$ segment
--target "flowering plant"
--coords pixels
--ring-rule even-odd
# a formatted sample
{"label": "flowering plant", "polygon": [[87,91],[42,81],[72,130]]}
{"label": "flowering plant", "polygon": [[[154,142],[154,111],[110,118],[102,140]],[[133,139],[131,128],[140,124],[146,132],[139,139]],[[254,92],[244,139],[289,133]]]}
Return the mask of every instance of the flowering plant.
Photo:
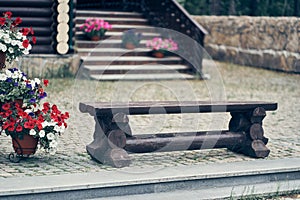
{"label": "flowering plant", "polygon": [[134,47],[138,46],[141,40],[142,36],[142,34],[141,33],[137,33],[132,29],[130,30],[129,30],[123,33],[122,38],[122,46],[125,47],[126,47],[126,44],[130,44],[134,45]]}
{"label": "flowering plant", "polygon": [[50,105],[50,103],[46,102],[40,108],[35,104],[27,107],[23,107],[19,104],[15,102],[10,102],[2,105],[0,112],[0,119],[2,131],[1,132],[11,136],[12,138],[16,138],[23,139],[24,135],[31,135],[35,138],[38,138],[39,143],[40,147],[44,149],[51,154],[55,154],[58,142],[58,138],[64,131],[67,126],[65,120],[69,118],[69,113],[67,112],[63,113],[58,109],[56,105]]}
{"label": "flowering plant", "polygon": [[40,102],[40,100],[46,97],[47,93],[44,91],[43,86],[47,86],[48,84],[48,80],[43,80],[42,82],[39,78],[35,78],[32,80],[27,78],[26,74],[24,74],[21,70],[14,68],[10,69],[6,69],[4,73],[0,73],[0,103],[10,102],[18,99],[22,99],[25,106]]}
{"label": "flowering plant", "polygon": [[156,37],[151,40],[149,40],[146,42],[146,46],[156,51],[174,51],[178,50],[178,44],[171,39],[165,39],[158,37]]}
{"label": "flowering plant", "polygon": [[86,35],[91,38],[91,37],[95,36],[99,36],[101,38],[105,35],[106,31],[110,30],[112,29],[112,25],[111,25],[107,22],[102,19],[99,19],[89,18],[85,20],[85,23],[80,26],[80,30],[83,30]]}
{"label": "flowering plant", "polygon": [[6,61],[11,62],[16,59],[20,56],[29,54],[29,49],[30,51],[32,47],[30,43],[31,42],[34,44],[36,43],[36,37],[32,36],[31,40],[28,38],[29,34],[33,35],[35,33],[34,32],[32,28],[33,27],[19,29],[18,26],[22,21],[21,17],[17,17],[14,21],[12,18],[12,13],[8,11],[8,12],[3,13],[3,17],[0,17],[0,51],[6,53]]}

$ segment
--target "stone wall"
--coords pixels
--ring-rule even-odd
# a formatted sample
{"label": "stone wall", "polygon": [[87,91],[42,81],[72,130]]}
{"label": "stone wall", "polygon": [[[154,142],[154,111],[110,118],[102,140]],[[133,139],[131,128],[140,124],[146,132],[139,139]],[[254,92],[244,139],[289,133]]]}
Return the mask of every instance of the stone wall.
{"label": "stone wall", "polygon": [[292,17],[269,17],[229,16],[194,16],[194,19],[205,28],[209,32],[205,39],[205,47],[208,52],[214,59],[236,63],[237,64],[253,66],[290,72],[300,73],[300,18]]}

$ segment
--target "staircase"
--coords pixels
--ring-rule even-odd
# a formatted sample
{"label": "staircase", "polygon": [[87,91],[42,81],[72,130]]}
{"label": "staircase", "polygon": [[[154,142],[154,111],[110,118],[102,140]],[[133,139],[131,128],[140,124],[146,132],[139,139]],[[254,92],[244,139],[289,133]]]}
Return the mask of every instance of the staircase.
{"label": "staircase", "polygon": [[[103,11],[87,9],[79,9],[76,13],[75,49],[82,59],[83,63],[81,73],[84,77],[102,81],[121,80],[141,80],[174,79],[194,79],[195,75],[191,73],[191,67],[185,64],[185,63],[178,55],[171,55],[164,58],[155,58],[150,55],[150,49],[145,47],[146,41],[160,35],[154,31],[141,13],[133,12],[107,11]],[[112,24],[112,30],[106,32],[107,39],[100,41],[91,41],[85,38],[84,33],[79,30],[79,26],[89,17],[96,18],[100,18]],[[136,29],[136,31],[142,33],[142,40],[139,47],[133,50],[128,50],[121,47],[121,39],[123,32],[130,29]]]}

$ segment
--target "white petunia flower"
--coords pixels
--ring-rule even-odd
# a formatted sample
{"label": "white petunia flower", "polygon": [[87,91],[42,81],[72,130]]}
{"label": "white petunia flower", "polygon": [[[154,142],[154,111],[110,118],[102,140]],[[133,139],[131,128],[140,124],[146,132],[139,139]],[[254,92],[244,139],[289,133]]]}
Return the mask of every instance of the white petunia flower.
{"label": "white petunia flower", "polygon": [[40,82],[40,79],[36,78],[34,78],[34,80],[39,86]]}
{"label": "white petunia flower", "polygon": [[12,46],[16,46],[18,43],[18,41],[16,40],[12,40],[11,44]]}
{"label": "white petunia flower", "polygon": [[49,152],[50,155],[55,155],[56,151],[56,148],[50,148],[48,152]]}
{"label": "white petunia flower", "polygon": [[12,76],[12,72],[10,70],[6,69],[5,74],[6,72],[7,77],[11,78]]}
{"label": "white petunia flower", "polygon": [[10,39],[12,38],[6,37],[5,36],[4,41],[5,43],[10,44],[12,40]]}
{"label": "white petunia flower", "polygon": [[29,135],[36,135],[36,131],[33,129],[32,129],[29,131]]}
{"label": "white petunia flower", "polygon": [[7,76],[5,74],[1,73],[0,74],[0,79],[1,81],[5,81],[7,78]]}
{"label": "white petunia flower", "polygon": [[55,140],[52,140],[49,144],[50,147],[52,148],[56,148],[58,144],[59,143]]}
{"label": "white petunia flower", "polygon": [[9,47],[8,50],[9,53],[13,53],[14,51],[15,50],[11,47]]}
{"label": "white petunia flower", "polygon": [[0,49],[2,52],[6,52],[7,50],[7,49],[6,45],[5,45],[1,43],[0,44]]}
{"label": "white petunia flower", "polygon": [[53,133],[49,133],[48,135],[47,133],[47,139],[50,140],[51,140],[55,139],[55,135]]}
{"label": "white petunia flower", "polygon": [[45,137],[45,131],[43,130],[42,129],[39,133],[39,137],[42,137],[40,138]]}

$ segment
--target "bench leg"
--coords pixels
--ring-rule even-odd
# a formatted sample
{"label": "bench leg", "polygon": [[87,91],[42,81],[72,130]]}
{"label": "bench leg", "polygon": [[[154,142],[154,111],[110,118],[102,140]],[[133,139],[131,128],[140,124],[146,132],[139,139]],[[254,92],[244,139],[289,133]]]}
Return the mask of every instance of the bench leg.
{"label": "bench leg", "polygon": [[127,152],[123,148],[126,144],[126,135],[122,130],[118,129],[112,129],[112,127],[116,127],[115,124],[117,122],[113,122],[113,117],[107,116],[106,117],[102,116],[97,116],[99,117],[94,117],[96,122],[93,142],[86,146],[86,150],[93,159],[103,164],[106,164],[115,167],[124,167],[130,165],[131,161]]}
{"label": "bench leg", "polygon": [[264,158],[269,155],[270,151],[266,146],[268,139],[264,137],[264,131],[262,126],[262,122],[266,114],[265,109],[259,107],[250,112],[240,113],[235,112],[230,114],[232,117],[229,124],[229,130],[233,132],[237,132],[242,131],[246,134],[246,140],[242,143],[230,148],[232,151],[256,158]]}

